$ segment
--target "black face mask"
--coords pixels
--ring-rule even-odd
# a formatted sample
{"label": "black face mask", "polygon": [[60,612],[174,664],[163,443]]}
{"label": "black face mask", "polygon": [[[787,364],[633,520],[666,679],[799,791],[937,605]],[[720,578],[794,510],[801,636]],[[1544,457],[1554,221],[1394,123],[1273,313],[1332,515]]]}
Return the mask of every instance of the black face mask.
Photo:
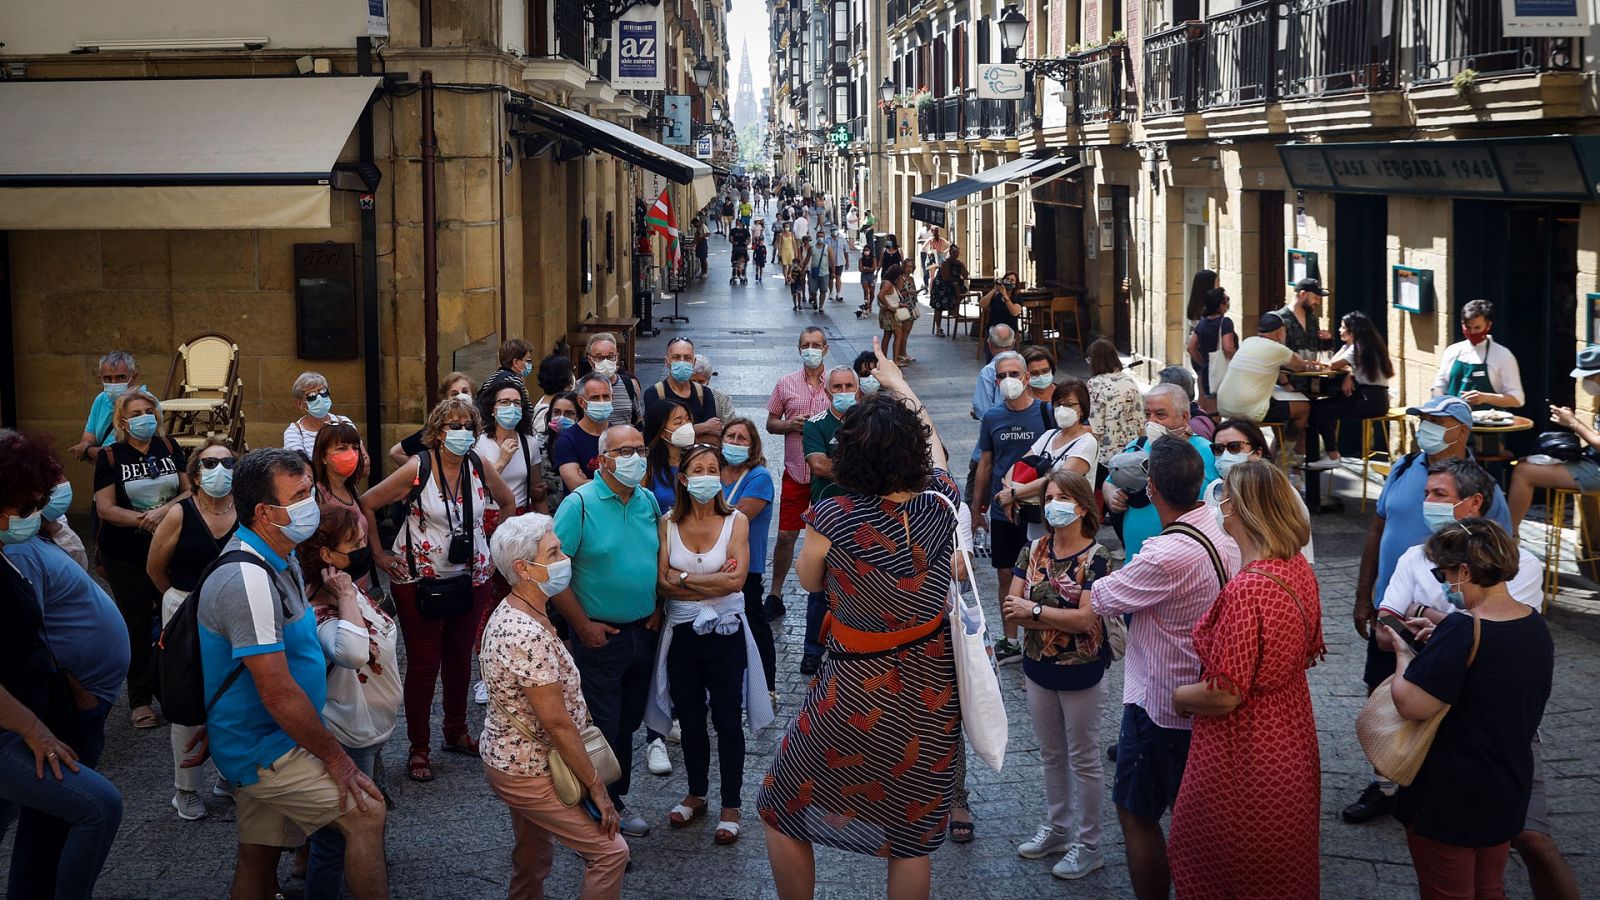
{"label": "black face mask", "polygon": [[346,554],[349,559],[349,565],[337,568],[354,578],[364,577],[370,570],[372,555],[370,546],[364,546]]}

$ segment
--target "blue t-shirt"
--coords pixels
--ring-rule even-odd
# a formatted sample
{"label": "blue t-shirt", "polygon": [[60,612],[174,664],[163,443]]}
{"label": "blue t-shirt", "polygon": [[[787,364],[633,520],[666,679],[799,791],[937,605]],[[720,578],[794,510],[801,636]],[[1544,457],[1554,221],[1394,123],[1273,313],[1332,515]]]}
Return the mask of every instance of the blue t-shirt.
{"label": "blue t-shirt", "polygon": [[[103,390],[93,400],[83,431],[94,436],[93,445],[103,446],[110,440],[113,429],[114,398]],[[147,386],[142,385],[137,389],[148,390]]]}
{"label": "blue t-shirt", "polygon": [[[1422,516],[1428,462],[1419,453],[1406,455],[1391,471],[1377,502],[1377,515],[1385,521],[1380,544],[1376,583],[1372,600],[1374,607],[1381,602],[1399,558],[1411,547],[1425,543],[1432,533]],[[1499,524],[1512,534],[1509,510],[1500,487],[1496,483],[1486,516]]]}
{"label": "blue t-shirt", "polygon": [[649,487],[651,492],[656,498],[658,506],[664,515],[669,512],[676,506],[676,483],[677,468],[669,466],[669,471],[657,473],[650,479]]}
{"label": "blue t-shirt", "polygon": [[35,588],[37,601],[42,613],[45,638],[58,663],[88,691],[109,704],[116,701],[130,665],[130,649],[125,622],[111,597],[61,548],[37,536],[25,542],[5,546],[4,552]]}
{"label": "blue t-shirt", "polygon": [[[1123,533],[1127,560],[1131,560],[1138,552],[1145,540],[1158,534],[1163,529],[1154,503],[1141,508],[1129,507],[1124,516]],[[1214,458],[1209,441],[1197,435],[1192,435],[1188,442],[1199,452],[1204,464],[1205,477],[1202,485],[1201,496],[1205,496],[1205,490],[1217,477]],[[1134,449],[1138,441],[1129,443],[1124,449]]]}
{"label": "blue t-shirt", "polygon": [[[977,377],[972,402],[972,409],[980,420],[984,413],[999,402],[998,388],[995,382],[994,364],[990,362],[983,367]],[[981,450],[975,445],[971,460],[975,464],[980,460]]]}
{"label": "blue t-shirt", "polygon": [[577,425],[564,429],[557,438],[552,452],[553,462],[558,472],[562,465],[575,462],[579,464],[585,476],[593,478],[597,465],[599,436],[589,434],[580,426]]}
{"label": "blue t-shirt", "polygon": [[1008,521],[1000,507],[992,502],[1004,485],[1004,478],[1014,464],[1024,456],[1044,430],[1044,424],[1038,400],[1031,400],[1023,410],[1012,410],[1001,401],[982,414],[977,448],[980,454],[990,451],[993,462],[988,499],[990,517],[997,521]]}
{"label": "blue t-shirt", "polygon": [[775,497],[775,487],[770,470],[762,465],[749,470],[740,481],[724,486],[724,497],[730,505],[736,505],[741,499],[752,498],[767,501],[767,506],[749,523],[749,573],[764,574],[770,528]]}
{"label": "blue t-shirt", "polygon": [[[315,615],[306,599],[299,565],[281,557],[257,535],[242,525],[223,550],[225,554],[241,548],[262,558],[273,571],[271,576],[253,563],[231,563],[220,567],[201,585],[198,611],[204,690],[208,703],[229,674],[250,655],[284,652],[291,676],[315,710],[322,710],[326,700],[326,659],[317,634]],[[257,769],[268,766],[297,745],[265,708],[250,672],[246,668],[208,712],[208,736],[212,756],[221,775],[238,786],[258,782]]]}

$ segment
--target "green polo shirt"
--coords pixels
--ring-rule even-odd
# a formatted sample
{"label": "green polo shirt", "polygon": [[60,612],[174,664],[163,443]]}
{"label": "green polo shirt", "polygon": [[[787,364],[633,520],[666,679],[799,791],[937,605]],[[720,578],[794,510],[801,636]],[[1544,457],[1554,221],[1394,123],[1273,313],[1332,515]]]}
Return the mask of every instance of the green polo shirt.
{"label": "green polo shirt", "polygon": [[[831,407],[808,418],[803,428],[803,453],[807,458],[814,453],[821,453],[832,457],[836,443],[835,436],[842,424],[842,417],[833,414]],[[833,480],[813,474],[810,483],[812,505],[824,499],[846,493]]]}
{"label": "green polo shirt", "polygon": [[603,477],[597,477],[570,494],[556,509],[554,528],[565,554],[573,559],[572,588],[586,614],[594,620],[620,625],[647,617],[655,611],[657,567],[659,506],[651,491],[642,486],[634,490],[626,503],[610,488]]}

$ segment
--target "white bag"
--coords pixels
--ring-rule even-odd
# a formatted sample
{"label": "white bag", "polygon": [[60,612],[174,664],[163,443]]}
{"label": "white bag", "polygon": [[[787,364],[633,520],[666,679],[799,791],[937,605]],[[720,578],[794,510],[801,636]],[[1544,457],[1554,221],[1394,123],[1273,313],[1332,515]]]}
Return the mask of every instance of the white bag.
{"label": "white bag", "polygon": [[[972,591],[970,605],[962,592],[959,583],[952,578],[948,591],[951,604],[949,616],[957,679],[956,689],[966,740],[976,754],[997,772],[1002,768],[1009,732],[1009,725],[997,675],[997,665],[988,638],[970,553],[958,546],[951,552],[964,554],[968,581]],[[944,495],[929,491],[937,496],[960,519],[954,506]]]}
{"label": "white bag", "polygon": [[1229,361],[1225,352],[1220,348],[1208,354],[1207,375],[1208,388],[1213,396],[1217,393],[1229,367]]}

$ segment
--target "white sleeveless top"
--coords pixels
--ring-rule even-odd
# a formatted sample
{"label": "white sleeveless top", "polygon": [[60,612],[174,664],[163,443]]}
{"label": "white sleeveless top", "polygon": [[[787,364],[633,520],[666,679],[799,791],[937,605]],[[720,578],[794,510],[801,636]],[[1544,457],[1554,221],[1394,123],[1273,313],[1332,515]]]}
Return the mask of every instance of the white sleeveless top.
{"label": "white sleeveless top", "polygon": [[[451,533],[462,529],[462,507],[453,493],[447,506],[440,490],[441,473],[435,464],[431,469],[428,481],[408,513],[405,528],[400,529],[390,549],[404,561],[407,557],[407,538],[409,534],[416,574],[421,578],[445,578],[462,573],[468,567],[448,561],[448,552]],[[487,542],[484,535],[482,513],[489,501],[488,494],[476,470],[463,458],[462,471],[469,471],[467,489],[472,492],[472,511],[473,557],[471,567],[473,585],[480,586],[490,580],[492,569]],[[415,580],[408,575],[398,581],[405,584]]]}
{"label": "white sleeveless top", "polygon": [[[726,564],[728,557],[728,546],[733,529],[734,515],[728,515],[725,519],[722,529],[713,547],[708,551],[701,553],[692,552],[682,543],[677,523],[669,519],[667,527],[669,546],[669,563],[672,568],[691,574],[715,574]],[[699,601],[715,603],[734,597],[742,598],[742,593],[736,592],[714,601]]]}

